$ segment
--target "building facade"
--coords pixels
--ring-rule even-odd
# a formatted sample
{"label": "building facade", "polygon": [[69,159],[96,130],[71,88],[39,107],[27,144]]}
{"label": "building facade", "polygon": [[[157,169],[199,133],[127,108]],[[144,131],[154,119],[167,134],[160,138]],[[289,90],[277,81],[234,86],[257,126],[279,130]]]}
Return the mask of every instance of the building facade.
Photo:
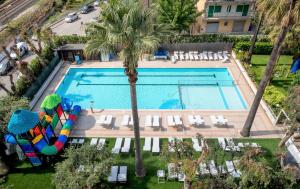
{"label": "building facade", "polygon": [[252,30],[251,19],[254,15],[255,11],[255,0],[200,0],[197,4],[197,8],[199,12],[203,12],[204,13],[197,19],[197,23],[192,26],[192,34],[207,33],[246,33]]}

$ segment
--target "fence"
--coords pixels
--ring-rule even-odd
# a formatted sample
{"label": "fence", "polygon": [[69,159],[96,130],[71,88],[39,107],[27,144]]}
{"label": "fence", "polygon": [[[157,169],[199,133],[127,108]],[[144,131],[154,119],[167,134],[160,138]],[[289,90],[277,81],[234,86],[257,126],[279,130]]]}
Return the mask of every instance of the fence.
{"label": "fence", "polygon": [[198,52],[207,51],[217,52],[220,51],[229,51],[227,52],[231,53],[233,47],[233,43],[223,42],[214,42],[212,43],[185,43],[167,44],[162,44],[160,47],[167,50],[171,52],[174,51],[200,51]]}
{"label": "fence", "polygon": [[60,60],[58,56],[55,56],[47,66],[47,67],[44,68],[41,74],[37,77],[36,81],[31,84],[31,85],[27,90],[23,96],[28,98],[31,99],[34,97],[34,96],[38,91],[45,81],[47,79],[54,69],[59,62]]}

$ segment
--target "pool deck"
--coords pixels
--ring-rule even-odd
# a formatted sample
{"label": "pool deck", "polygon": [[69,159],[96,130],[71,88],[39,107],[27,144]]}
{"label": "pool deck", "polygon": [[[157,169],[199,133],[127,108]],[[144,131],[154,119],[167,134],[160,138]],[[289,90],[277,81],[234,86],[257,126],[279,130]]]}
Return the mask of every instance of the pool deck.
{"label": "pool deck", "polygon": [[[241,137],[239,133],[242,128],[247,116],[250,107],[255,95],[251,89],[249,84],[246,80],[235,61],[232,58],[230,63],[224,63],[220,61],[180,61],[173,65],[170,61],[139,61],[139,68],[228,68],[247,105],[248,109],[236,111],[230,110],[221,111],[201,110],[139,110],[139,116],[141,132],[141,137],[148,136],[168,137],[172,136],[177,137],[191,137],[199,133],[206,137]],[[112,110],[105,109],[101,110],[83,110],[71,133],[71,136],[76,137],[133,137],[134,135],[132,128],[121,126],[120,125],[123,115],[130,114],[131,110]],[[84,62],[83,64],[79,65],[65,63],[59,71],[38,102],[35,106],[33,110],[38,111],[42,100],[47,95],[53,93],[69,68],[82,68],[86,67],[91,68],[122,68],[122,61],[115,61],[113,62]],[[283,132],[281,128],[273,125],[265,110],[260,106],[253,124],[251,133],[251,137],[258,138],[278,138],[282,136]],[[144,126],[146,115],[159,115],[161,119],[160,121],[161,125],[160,129],[155,129]],[[223,115],[227,118],[229,122],[228,126],[222,127],[215,127],[210,120],[210,115]],[[167,125],[167,115],[180,115],[185,126],[174,128]],[[205,126],[199,127],[195,127],[188,125],[188,115],[201,115],[205,121]],[[114,115],[113,123],[111,127],[104,127],[96,124],[96,121],[101,115]],[[58,126],[58,132],[61,127]]]}

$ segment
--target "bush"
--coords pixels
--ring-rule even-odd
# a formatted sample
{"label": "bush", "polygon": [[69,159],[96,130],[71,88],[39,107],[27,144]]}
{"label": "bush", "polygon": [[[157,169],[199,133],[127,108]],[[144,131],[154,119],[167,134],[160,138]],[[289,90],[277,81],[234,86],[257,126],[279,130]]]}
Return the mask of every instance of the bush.
{"label": "bush", "polygon": [[16,85],[16,89],[17,95],[22,96],[30,85],[31,83],[22,76],[17,80]]}
{"label": "bush", "polygon": [[54,40],[54,43],[56,47],[60,46],[64,44],[73,43],[73,44],[86,43],[89,39],[89,37],[85,36],[70,35],[67,35],[63,36],[56,36]]}
{"label": "bush", "polygon": [[35,76],[37,76],[41,73],[42,67],[40,63],[40,60],[38,58],[34,58],[29,64],[28,66],[30,70],[34,73]]}
{"label": "bush", "polygon": [[[266,55],[271,54],[273,47],[273,45],[271,43],[267,42],[256,42],[255,47],[253,51],[254,54],[259,54]],[[234,50],[238,52],[241,51],[249,51],[251,44],[251,42],[242,41],[244,42],[239,42],[235,44],[234,49]]]}
{"label": "bush", "polygon": [[270,85],[272,86],[268,86],[265,91],[264,96],[263,96],[265,101],[269,104],[274,111],[277,112],[284,106],[284,102],[286,97],[285,96],[277,87]]}
{"label": "bush", "polygon": [[53,49],[49,46],[45,46],[43,49],[43,50],[41,54],[43,60],[47,61],[46,64],[54,57],[54,56],[53,52],[54,53]]}

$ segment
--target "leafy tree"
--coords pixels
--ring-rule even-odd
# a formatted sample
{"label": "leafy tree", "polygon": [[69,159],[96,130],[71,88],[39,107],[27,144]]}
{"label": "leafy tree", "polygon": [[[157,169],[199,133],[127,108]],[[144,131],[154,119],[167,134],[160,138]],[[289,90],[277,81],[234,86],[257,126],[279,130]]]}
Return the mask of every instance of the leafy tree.
{"label": "leafy tree", "polygon": [[113,164],[113,160],[112,155],[108,149],[104,147],[99,151],[95,145],[86,144],[79,148],[71,147],[67,149],[64,156],[66,159],[58,164],[57,162],[55,169],[56,171],[52,181],[56,188],[61,189],[71,189],[94,188],[108,188],[105,184],[108,176],[110,172],[110,169]]}
{"label": "leafy tree", "polygon": [[107,53],[116,49],[120,52],[120,56],[123,63],[125,73],[128,77],[130,88],[131,104],[134,127],[135,144],[136,174],[139,177],[143,177],[145,174],[142,158],[141,150],[140,135],[136,89],[136,83],[138,79],[138,75],[137,70],[139,57],[145,53],[154,51],[162,40],[162,35],[169,31],[165,29],[164,25],[155,24],[155,9],[144,7],[140,1],[130,0],[112,0],[107,3],[103,3],[101,9],[101,15],[99,23],[93,23],[88,25],[87,32],[89,39],[85,51],[87,55],[96,54],[103,52]]}
{"label": "leafy tree", "polygon": [[250,131],[258,109],[261,100],[263,96],[265,90],[271,78],[277,61],[281,51],[284,40],[290,28],[299,23],[300,19],[300,0],[258,0],[258,8],[260,11],[264,11],[265,15],[268,19],[273,19],[277,24],[281,24],[281,29],[278,35],[275,43],[268,63],[263,77],[258,87],[258,89],[253,102],[247,118],[243,128],[240,134],[245,137],[250,136]]}
{"label": "leafy tree", "polygon": [[171,25],[171,29],[178,32],[179,33],[184,32],[188,32],[189,28],[192,24],[196,22],[197,17],[201,15],[201,13],[197,12],[196,3],[197,5],[198,0],[159,0],[158,3],[159,10],[158,12],[158,16],[159,22],[163,23],[164,24],[169,24]]}

